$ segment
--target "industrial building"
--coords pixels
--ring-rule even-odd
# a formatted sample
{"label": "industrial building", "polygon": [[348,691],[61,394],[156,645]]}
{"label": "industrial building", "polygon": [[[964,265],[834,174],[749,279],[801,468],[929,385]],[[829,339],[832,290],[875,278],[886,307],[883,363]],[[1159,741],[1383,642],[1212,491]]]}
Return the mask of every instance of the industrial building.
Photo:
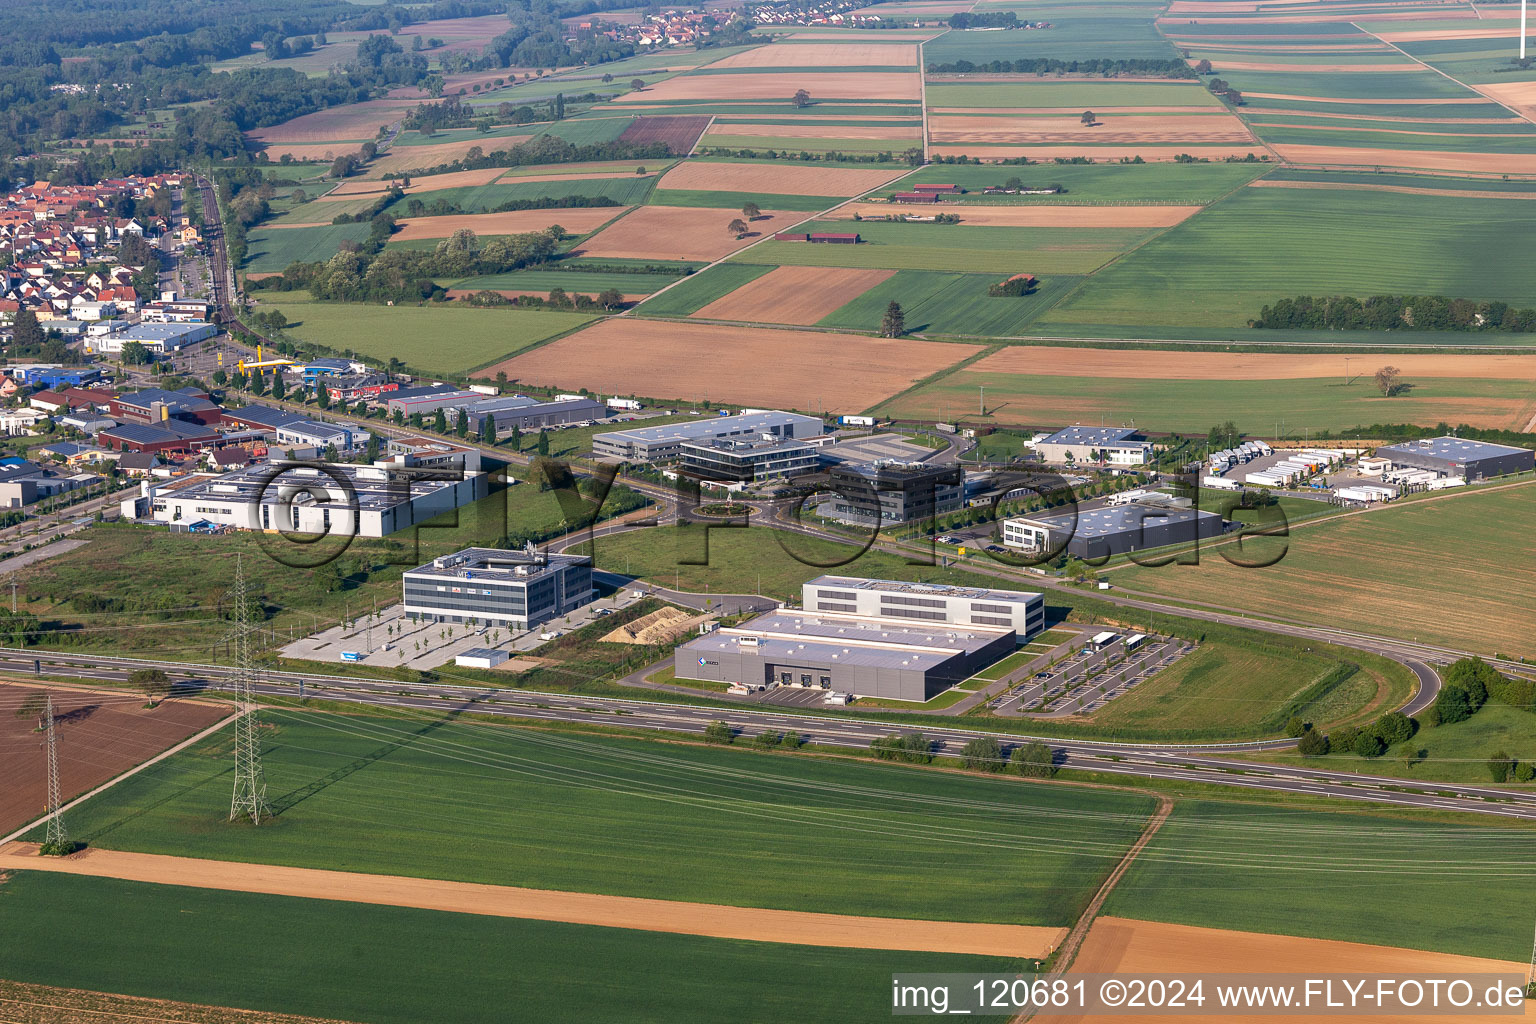
{"label": "industrial building", "polygon": [[520,551],[471,547],[403,573],[404,613],[440,622],[461,623],[472,618],[478,622],[519,630],[527,630],[590,603],[594,596],[590,557],[541,552],[531,547]]}
{"label": "industrial building", "polygon": [[1055,553],[1063,550],[1082,559],[1093,559],[1216,537],[1224,533],[1228,525],[1219,514],[1158,502],[1135,502],[1058,515],[1010,518],[1003,521],[1003,545],[1032,554]]}
{"label": "industrial building", "polygon": [[1529,449],[1446,436],[1411,441],[1380,447],[1376,451],[1376,457],[1389,459],[1393,470],[1422,470],[1439,477],[1458,478],[1468,482],[1498,476],[1532,471],[1536,453]]}
{"label": "industrial building", "polygon": [[202,521],[242,529],[345,536],[383,537],[487,496],[489,479],[482,473],[465,475],[461,478],[433,479],[388,464],[316,466],[278,461],[250,467],[183,487],[169,494],[149,493],[138,499],[148,507],[134,511],[134,518],[151,517],[162,523],[188,525]]}
{"label": "industrial building", "polygon": [[28,460],[20,460],[0,466],[0,508],[22,508],[39,500],[99,482],[102,477],[91,473],[62,473]]}
{"label": "industrial building", "polygon": [[215,427],[223,421],[224,413],[207,392],[193,386],[173,391],[157,388],[150,388],[112,398],[108,404],[108,413],[115,418],[134,423],[158,423],[169,419]]}
{"label": "industrial building", "polygon": [[366,445],[370,435],[367,430],[337,423],[327,423],[299,418],[277,425],[275,432],[275,442],[282,447],[308,448],[321,451],[333,444],[338,454],[345,455],[359,450]]}
{"label": "industrial building", "polygon": [[479,450],[473,447],[431,437],[419,436],[387,438],[385,451],[391,460],[400,461],[402,465],[439,469],[462,470],[466,472],[480,472],[482,463]]}
{"label": "industrial building", "polygon": [[683,422],[600,433],[593,436],[593,450],[598,457],[617,459],[628,462],[663,462],[678,459],[684,442],[703,442],[711,440],[769,435],[798,440],[819,437],[823,432],[823,421],[817,417],[778,411],[752,411],[733,416],[729,415]]}
{"label": "industrial building", "polygon": [[559,427],[606,418],[611,414],[603,402],[583,397],[563,398],[547,401],[521,395],[488,398],[477,394],[477,400],[463,405],[462,414],[469,416],[469,431],[476,436],[483,436],[485,417],[491,417],[497,437],[511,433],[514,428],[524,432],[535,431],[549,427]]}
{"label": "industrial building", "polygon": [[218,326],[210,323],[143,323],[121,330],[89,338],[85,343],[86,351],[107,354],[120,354],[126,345],[137,342],[152,353],[159,354],[177,351],[189,344],[211,337],[218,333]]}
{"label": "industrial building", "polygon": [[910,620],[951,625],[1005,627],[1016,632],[1022,643],[1044,629],[1044,599],[1041,593],[827,575],[820,576],[802,585],[802,606],[808,611],[846,613],[878,621]]}
{"label": "industrial building", "polygon": [[438,410],[468,405],[483,398],[481,393],[440,385],[401,389],[380,395],[391,414],[399,412],[406,417],[416,413],[429,414]]}
{"label": "industrial building", "polygon": [[882,461],[916,463],[925,462],[938,454],[937,450],[917,444],[897,433],[883,432],[863,436],[832,440],[821,446],[818,452],[818,459],[825,467],[843,463],[869,463]]}
{"label": "industrial building", "polygon": [[872,463],[839,463],[832,466],[828,475],[828,486],[834,493],[819,505],[820,514],[852,525],[879,526],[921,521],[960,510],[964,505],[963,473],[959,465],[877,461]]}
{"label": "industrial building", "polygon": [[124,422],[98,431],[95,437],[97,443],[114,450],[128,452],[193,451],[213,446],[224,438],[215,428],[179,419],[166,419],[153,423]]}
{"label": "industrial building", "polygon": [[1036,442],[1035,449],[1047,463],[1103,463],[1114,466],[1129,466],[1144,465],[1151,459],[1153,446],[1133,428],[1114,427],[1071,426],[1058,431]]}
{"label": "industrial building", "polygon": [[815,446],[806,442],[772,435],[767,435],[755,439],[743,438],[713,439],[683,442],[680,447],[678,468],[682,474],[708,483],[749,485],[813,472],[818,466]]}

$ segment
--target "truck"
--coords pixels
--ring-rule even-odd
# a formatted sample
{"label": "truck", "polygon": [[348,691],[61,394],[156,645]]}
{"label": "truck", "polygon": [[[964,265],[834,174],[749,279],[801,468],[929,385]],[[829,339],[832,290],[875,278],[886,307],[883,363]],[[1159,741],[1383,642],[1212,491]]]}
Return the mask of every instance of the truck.
{"label": "truck", "polygon": [[642,404],[638,401],[633,399],[626,399],[615,396],[607,399],[605,404],[608,408],[618,410],[637,411],[643,408]]}
{"label": "truck", "polygon": [[342,661],[347,662],[361,662],[365,659],[365,655],[361,652],[351,651],[342,651],[340,656]]}
{"label": "truck", "polygon": [[838,421],[840,425],[847,426],[858,426],[871,427],[875,425],[876,421],[874,417],[866,416],[841,416]]}

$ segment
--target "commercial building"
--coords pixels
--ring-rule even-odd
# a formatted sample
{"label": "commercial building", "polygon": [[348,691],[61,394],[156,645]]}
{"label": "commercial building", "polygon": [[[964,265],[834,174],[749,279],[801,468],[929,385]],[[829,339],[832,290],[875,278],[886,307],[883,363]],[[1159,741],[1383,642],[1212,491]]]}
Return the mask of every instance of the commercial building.
{"label": "commercial building", "polygon": [[222,436],[216,429],[195,423],[174,419],[168,419],[153,423],[122,423],[98,431],[95,437],[97,443],[114,450],[140,452],[181,451],[194,451],[217,444]]}
{"label": "commercial building", "polygon": [[158,423],[168,419],[172,419],[212,426],[223,422],[224,411],[212,401],[208,393],[196,388],[189,387],[173,391],[153,387],[110,399],[108,411],[111,416],[131,423]]}
{"label": "commercial building", "polygon": [[1451,477],[1471,481],[1533,470],[1536,453],[1529,449],[1447,436],[1415,440],[1377,448],[1376,457],[1389,459],[1393,470],[1423,470],[1440,477]]}
{"label": "commercial building", "polygon": [[293,411],[265,406],[260,404],[222,410],[221,425],[227,428],[256,431],[275,439],[277,429],[286,424],[306,420],[303,415]]}
{"label": "commercial building", "polygon": [[833,465],[828,474],[828,487],[834,493],[820,504],[819,510],[822,515],[855,525],[880,526],[926,520],[960,510],[964,503],[962,470],[958,465],[879,461],[871,463],[841,463]]}
{"label": "commercial building", "polygon": [[912,463],[925,462],[937,454],[937,450],[919,445],[896,433],[878,433],[857,437],[835,440],[821,446],[818,452],[818,459],[825,466],[847,463],[902,462]]}
{"label": "commercial building", "polygon": [[125,346],[136,342],[152,353],[159,354],[177,351],[190,344],[214,336],[220,328],[210,323],[142,323],[122,330],[88,338],[85,343],[87,352],[93,351],[104,354],[120,354]]}
{"label": "commercial building", "polygon": [[338,357],[320,357],[289,368],[298,371],[305,386],[313,386],[318,379],[366,373],[368,369],[366,364],[356,360]]}
{"label": "commercial building", "polygon": [[1044,629],[1044,599],[1041,593],[827,575],[822,575],[802,585],[802,606],[808,611],[851,614],[877,621],[912,621],[969,626],[1005,627],[1016,632],[1023,642]]}
{"label": "commercial building", "polygon": [[818,464],[814,445],[788,438],[767,435],[756,439],[736,438],[684,442],[680,447],[678,469],[685,475],[709,483],[747,485],[813,472]]}
{"label": "commercial building", "polygon": [[150,495],[149,513],[158,521],[186,526],[201,520],[241,529],[370,537],[386,536],[487,496],[489,479],[482,473],[447,479],[424,478],[422,474],[386,464],[360,465],[335,464],[322,468],[305,464],[278,461],[251,467],[192,484],[165,495]]}
{"label": "commercial building", "polygon": [[1036,442],[1035,448],[1045,461],[1053,463],[1100,463],[1116,466],[1133,466],[1146,464],[1151,458],[1153,446],[1133,428],[1111,427],[1071,426],[1058,431]]}
{"label": "commercial building", "polygon": [[475,401],[463,407],[463,414],[469,416],[469,431],[476,436],[483,436],[485,417],[493,421],[497,436],[508,434],[515,428],[524,432],[535,431],[549,427],[558,427],[606,418],[611,414],[603,402],[578,396],[546,401],[522,395],[487,398],[477,394]]}
{"label": "commercial building", "polygon": [[440,385],[427,387],[401,389],[381,395],[387,407],[392,414],[397,411],[406,417],[415,413],[432,414],[438,410],[466,406],[485,397],[476,392]]}
{"label": "commercial building", "polygon": [[629,462],[662,462],[678,459],[683,443],[735,438],[771,436],[799,440],[818,437],[823,433],[823,421],[817,417],[778,411],[754,411],[732,416],[705,418],[683,422],[600,433],[593,436],[593,451],[599,458],[611,458]]}
{"label": "commercial building", "polygon": [[1227,525],[1220,515],[1195,509],[1139,501],[1067,514],[1006,519],[1003,523],[1003,545],[1034,554],[1064,551],[1080,558],[1091,559],[1221,536]]}
{"label": "commercial building", "polygon": [[336,423],[326,423],[305,419],[296,419],[276,426],[275,440],[278,445],[285,447],[311,448],[320,451],[334,444],[338,454],[349,454],[365,446],[370,435],[366,430]]}
{"label": "commercial building", "polygon": [[483,623],[524,631],[590,603],[594,596],[590,557],[548,553],[531,548],[519,551],[470,547],[403,573],[403,612],[441,622],[461,623],[471,618]]}
{"label": "commercial building", "polygon": [[481,471],[481,455],[476,448],[430,437],[412,436],[408,437],[392,437],[387,440],[385,452],[393,460],[400,460],[402,465],[476,472]]}
{"label": "commercial building", "polygon": [[26,459],[0,466],[0,508],[21,508],[39,500],[95,483],[101,480],[100,475],[89,473],[62,473]]}

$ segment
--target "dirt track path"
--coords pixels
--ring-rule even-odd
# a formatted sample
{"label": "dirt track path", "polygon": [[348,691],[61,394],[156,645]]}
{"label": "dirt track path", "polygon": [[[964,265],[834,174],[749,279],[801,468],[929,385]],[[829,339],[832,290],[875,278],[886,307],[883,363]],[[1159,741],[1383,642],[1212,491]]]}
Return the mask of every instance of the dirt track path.
{"label": "dirt track path", "polygon": [[715,905],[292,867],[241,863],[94,849],[66,858],[41,858],[34,844],[15,843],[0,847],[0,870],[37,870],[203,888],[406,907],[462,913],[789,944],[1041,958],[1050,952],[1066,933],[1064,928],[878,918]]}

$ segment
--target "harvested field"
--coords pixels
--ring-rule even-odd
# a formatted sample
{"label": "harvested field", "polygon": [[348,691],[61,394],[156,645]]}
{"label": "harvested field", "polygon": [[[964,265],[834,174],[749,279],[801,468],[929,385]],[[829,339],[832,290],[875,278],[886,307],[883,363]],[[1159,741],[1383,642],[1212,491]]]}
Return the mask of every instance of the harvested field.
{"label": "harvested field", "polygon": [[380,177],[391,173],[396,174],[434,167],[463,158],[471,148],[478,148],[487,153],[509,150],[535,136],[529,135],[493,138],[467,138],[452,142],[395,147],[377,158],[368,165],[367,172],[370,176]]}
{"label": "harvested field", "polygon": [[1479,101],[1467,99],[1441,97],[1421,98],[1362,98],[1332,97],[1245,91],[1245,97],[1307,102],[1355,105],[1465,105]]}
{"label": "harvested field", "polygon": [[151,711],[143,708],[143,696],[131,693],[0,683],[0,777],[7,781],[0,789],[0,832],[7,832],[40,815],[46,800],[44,753],[36,728],[37,716],[15,714],[30,693],[53,692],[58,740],[62,794],[65,802],[91,789],[221,719],[228,711],[216,705],[170,699]]}
{"label": "harvested field", "polygon": [[1422,72],[1429,70],[1417,63],[1353,63],[1319,64],[1284,63],[1249,61],[1233,61],[1222,59],[1213,62],[1219,72],[1232,70],[1281,72],[1318,73]]}
{"label": "harvested field", "polygon": [[[1191,351],[1028,347],[1007,347],[967,367],[972,372],[1105,378],[1220,380],[1328,379],[1338,377],[1346,355],[1328,354],[1212,353]],[[1493,378],[1536,381],[1536,355],[1473,355],[1404,353],[1392,355],[1388,361],[1402,370],[1405,378]],[[1388,358],[1379,354],[1356,354],[1348,357],[1367,367]]]}
{"label": "harvested field", "polygon": [[[501,168],[489,168],[478,170],[455,172],[412,178],[409,187],[402,190],[408,193],[425,192],[453,188],[481,186],[493,182],[506,172]],[[317,198],[327,200],[349,199],[366,196],[380,195],[388,191],[396,182],[358,179],[350,179],[340,182],[331,192]]]}
{"label": "harvested field", "polygon": [[[1075,107],[1043,106],[1039,107],[929,107],[930,119],[935,115],[1028,115],[1037,117],[1041,115],[1072,115],[1075,119],[1083,112],[1081,105]],[[1097,114],[1120,114],[1135,115],[1150,114],[1221,115],[1208,106],[1173,105],[1167,106],[1113,106],[1095,105],[1093,109]]]}
{"label": "harvested field", "polygon": [[458,913],[627,928],[648,931],[819,946],[968,953],[1017,957],[1045,956],[1065,934],[1065,928],[891,919],[727,906],[327,870],[89,849],[68,858],[41,858],[32,844],[14,843],[0,849],[0,869],[36,870],[213,889],[435,910]]}
{"label": "harvested field", "polygon": [[[976,157],[984,162],[1026,156],[1043,163],[1059,158],[1069,159],[1083,157],[1099,161],[1112,161],[1140,156],[1146,162],[1173,162],[1182,153],[1215,160],[1229,156],[1241,157],[1251,152],[1260,152],[1266,147],[1256,142],[1245,145],[1195,146],[1182,145],[1112,146],[1075,145],[1028,146],[1016,145],[942,144],[936,141],[930,147],[931,156],[961,156]],[[1320,147],[1288,147],[1293,148],[1324,148]]]}
{"label": "harvested field", "polygon": [[1443,28],[1394,31],[1390,30],[1373,33],[1384,42],[1395,43],[1444,40],[1485,39],[1508,39],[1511,31],[1507,26],[1495,27],[1448,27]]}
{"label": "harvested field", "polygon": [[685,155],[692,150],[712,119],[706,115],[648,116],[640,116],[626,128],[619,138],[619,142],[637,145],[658,142],[666,143],[673,155]]}
{"label": "harvested field", "polygon": [[1276,188],[1335,189],[1392,192],[1408,194],[1472,198],[1536,200],[1536,192],[1530,193],[1422,188],[1410,186],[1345,182],[1288,181],[1284,180],[1260,180],[1248,183],[1250,187]]}
{"label": "harvested field", "polygon": [[1038,206],[988,206],[976,204],[941,204],[929,205],[866,202],[851,204],[840,208],[832,216],[839,219],[850,219],[857,215],[864,218],[882,218],[888,215],[907,214],[920,217],[939,212],[958,214],[962,224],[977,226],[1044,227],[1170,227],[1201,211],[1202,206],[1078,206],[1060,205]]}
{"label": "harvested field", "polygon": [[486,370],[486,377],[503,370],[515,382],[630,392],[639,380],[665,397],[782,408],[823,409],[829,412],[856,413],[977,352],[977,346],[898,339],[884,340],[855,335],[624,319],[605,321]]}
{"label": "harvested field", "polygon": [[576,234],[589,233],[625,211],[624,207],[594,207],[519,211],[403,219],[398,222],[398,229],[391,237],[392,242],[428,238],[446,238],[459,228],[467,228],[482,236],[516,234],[540,231],[557,224]]}
{"label": "harvested field", "polygon": [[826,43],[806,44],[783,42],[754,48],[711,64],[711,68],[841,67],[917,65],[917,46],[909,43],[886,44],[866,43],[830,44]]}
{"label": "harvested field", "polygon": [[379,99],[356,103],[339,105],[297,117],[276,125],[251,131],[246,135],[254,141],[267,146],[274,159],[283,151],[282,146],[344,142],[348,140],[364,141],[375,138],[379,127],[394,122],[418,104],[398,99]]}
{"label": "harvested field", "polygon": [[803,218],[804,214],[767,211],[750,225],[754,235],[741,239],[727,231],[727,226],[741,215],[739,209],[646,206],[636,209],[582,244],[580,254],[591,257],[681,260],[717,260],[751,243],[763,234],[770,233]]}
{"label": "harvested field", "polygon": [[1412,168],[1479,173],[1536,174],[1536,154],[1502,154],[1353,148],[1310,145],[1273,144],[1271,148],[1288,162],[1301,165],[1330,165],[1370,169],[1377,167]]}
{"label": "harvested field", "polygon": [[263,150],[272,162],[276,162],[285,154],[298,162],[331,162],[336,156],[360,153],[361,142],[342,142],[308,144],[272,143],[264,145]]}
{"label": "harvested field", "polygon": [[886,125],[846,125],[830,126],[819,124],[755,123],[731,123],[717,126],[714,134],[725,133],[736,136],[818,139],[830,138],[843,139],[914,140],[921,136],[920,126]]}
{"label": "harvested field", "polygon": [[1055,118],[1011,118],[931,116],[929,120],[930,139],[935,143],[1092,144],[1129,145],[1139,143],[1229,143],[1256,144],[1251,134],[1237,117],[1223,114],[1126,116],[1108,119],[1091,128],[1081,124],[1080,115]]}
{"label": "harvested field", "polygon": [[1482,84],[1470,86],[1484,95],[1498,102],[1517,109],[1527,118],[1536,119],[1536,81]]}
{"label": "harvested field", "polygon": [[692,315],[697,318],[803,325],[813,325],[865,292],[893,276],[896,271],[873,269],[840,269],[809,267],[780,267],[701,308]]}
{"label": "harvested field", "polygon": [[434,57],[448,53],[467,53],[477,57],[487,43],[508,30],[508,21],[504,14],[431,20],[409,25],[410,34],[420,34],[425,38],[439,38],[445,41],[445,46],[429,51],[429,55]]}
{"label": "harvested field", "polygon": [[347,1024],[341,1021],[261,1011],[39,985],[0,980],[0,1018],[9,1024],[102,1024],[228,1024]]}
{"label": "harvested field", "polygon": [[[1314,973],[1324,969],[1329,972],[1429,977],[1451,977],[1468,974],[1526,975],[1527,965],[1505,961],[1333,940],[1302,938],[1148,922],[1106,916],[1096,919],[1073,965],[1072,974],[1106,973],[1115,975],[1235,972]],[[1222,1013],[1221,1020],[1245,1024],[1316,1019],[1305,1015],[1243,1014]],[[1188,1014],[1138,1015],[1136,1019],[1147,1024],[1185,1024]],[[1353,1015],[1349,1019],[1366,1024],[1399,1024],[1397,1015]],[[1039,1015],[1035,1019],[1045,1024],[1073,1024],[1088,1019],[1080,1015]],[[1505,1015],[1456,1015],[1456,1021],[1491,1022],[1509,1019]]]}
{"label": "harvested field", "polygon": [[862,194],[907,173],[907,169],[869,169],[751,163],[719,163],[691,160],[679,164],[663,176],[657,187],[664,189],[734,192],[759,192],[786,195],[830,196]]}
{"label": "harvested field", "polygon": [[915,70],[912,74],[887,72],[799,73],[788,74],[750,73],[723,75],[685,75],[657,83],[643,90],[618,97],[614,103],[686,100],[734,100],[789,99],[799,89],[806,89],[816,101],[836,98],[862,100],[877,99],[915,100],[920,98],[922,84]]}

